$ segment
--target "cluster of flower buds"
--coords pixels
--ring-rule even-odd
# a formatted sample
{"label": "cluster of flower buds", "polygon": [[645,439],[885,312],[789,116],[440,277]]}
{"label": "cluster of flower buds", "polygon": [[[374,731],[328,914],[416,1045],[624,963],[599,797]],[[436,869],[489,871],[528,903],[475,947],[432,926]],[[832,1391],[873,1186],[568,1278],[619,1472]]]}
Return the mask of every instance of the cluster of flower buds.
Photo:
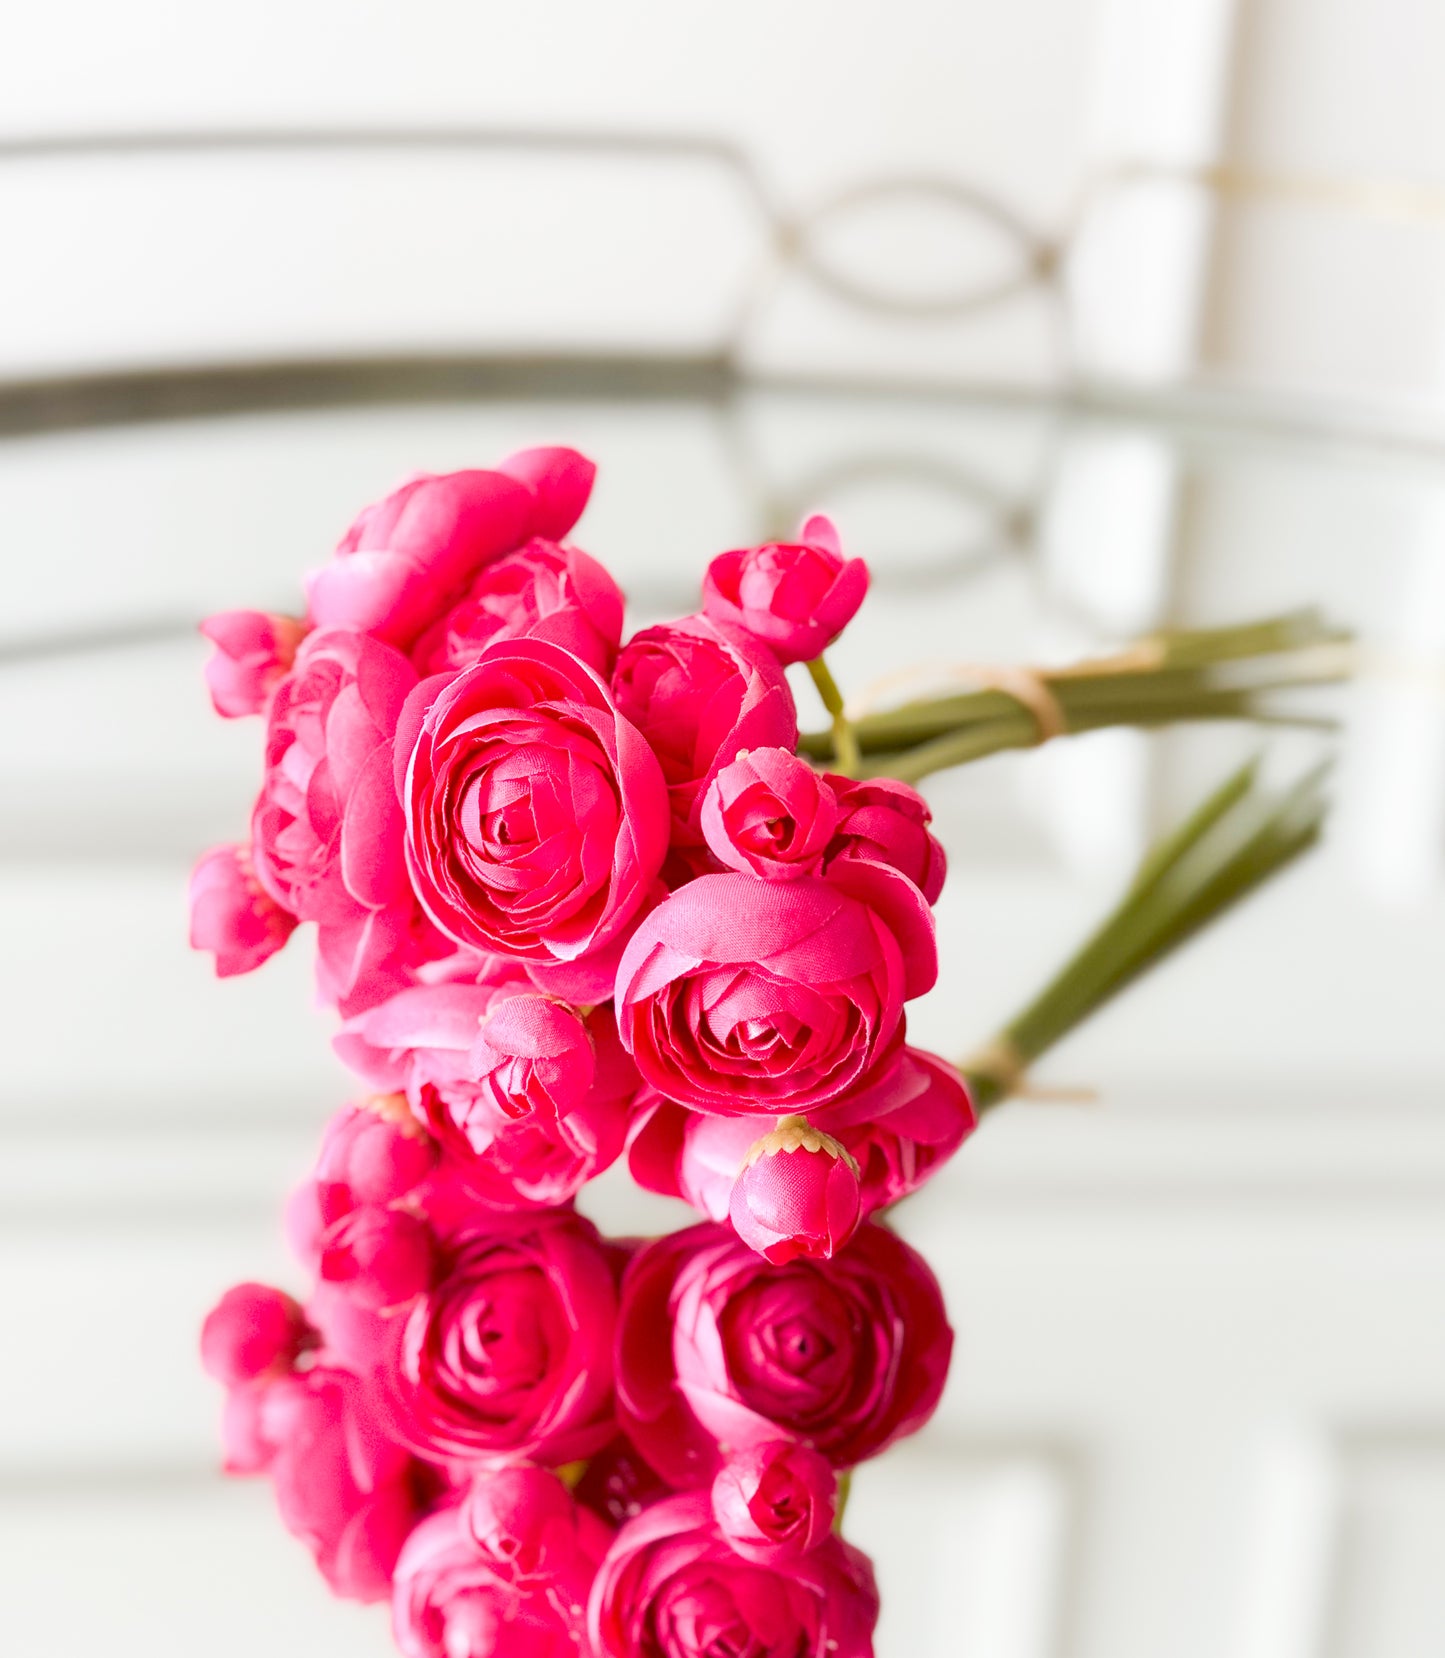
{"label": "cluster of flower buds", "polygon": [[[306,921],[316,926],[318,990],[341,1019],[334,1046],[366,1092],[329,1124],[314,1170],[289,1207],[290,1242],[314,1284],[304,1303],[258,1284],[230,1290],[205,1324],[202,1360],[226,1391],[226,1467],[272,1477],[281,1514],[339,1594],[391,1601],[396,1641],[409,1658],[525,1653],[714,1658],[741,1652],[868,1654],[878,1606],[869,1563],[837,1534],[837,1476],[923,1424],[939,1401],[953,1341],[935,1279],[919,1256],[870,1216],[921,1186],[972,1130],[976,1116],[957,1071],[906,1043],[905,1003],[933,985],[943,857],[922,799],[904,784],[819,773],[801,759],[787,664],[814,660],[858,610],[869,578],[819,517],[794,542],[731,551],[712,561],[699,613],[623,637],[623,598],[604,567],[564,540],[585,505],[594,469],[577,453],[549,448],[516,455],[495,470],[418,477],[363,513],[309,585],[302,619],[233,612],[207,623],[216,710],[265,718],[264,769],[247,843],[207,853],[192,879],[192,938],[226,975],[258,968]],[[640,1185],[692,1203],[701,1223],[646,1244],[605,1240],[573,1207],[583,1185],[623,1156]]]}

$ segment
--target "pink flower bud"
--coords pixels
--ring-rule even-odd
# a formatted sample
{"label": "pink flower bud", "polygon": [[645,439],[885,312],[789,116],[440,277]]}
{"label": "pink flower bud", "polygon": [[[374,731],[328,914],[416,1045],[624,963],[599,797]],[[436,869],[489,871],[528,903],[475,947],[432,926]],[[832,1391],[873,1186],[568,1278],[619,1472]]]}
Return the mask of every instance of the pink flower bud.
{"label": "pink flower bud", "polygon": [[805,521],[796,544],[774,543],[722,553],[709,564],[703,590],[705,615],[715,622],[741,628],[768,646],[781,664],[816,659],[853,617],[866,595],[870,575],[862,559],[844,560],[835,527],[821,514]]}
{"label": "pink flower bud", "polygon": [[712,1487],[713,1513],[719,1528],[737,1554],[757,1564],[774,1565],[795,1559],[816,1547],[830,1534],[836,1513],[837,1481],[831,1465],[819,1452],[792,1440],[775,1440],[731,1455],[716,1477]]}
{"label": "pink flower bud", "polygon": [[254,1475],[264,1471],[273,1459],[276,1449],[266,1430],[265,1398],[271,1384],[264,1379],[258,1382],[238,1385],[228,1391],[223,1409],[221,1431],[224,1473],[236,1476]]}
{"label": "pink flower bud", "polygon": [[386,1205],[402,1199],[430,1174],[438,1158],[438,1147],[414,1117],[403,1095],[376,1095],[360,1105],[343,1108],[328,1125],[314,1176],[321,1218],[328,1225],[359,1205]]}
{"label": "pink flower bud", "polygon": [[718,773],[703,798],[701,827],[710,850],[726,867],[770,879],[788,879],[821,873],[823,859],[838,821],[838,806],[832,786],[789,750],[774,746],[746,752]]}
{"label": "pink flower bud", "polygon": [[401,1306],[426,1290],[431,1278],[433,1249],[431,1231],[423,1220],[405,1211],[366,1205],[353,1210],[327,1230],[322,1246],[319,1275],[326,1282],[346,1284],[357,1301],[376,1310]]}
{"label": "pink flower bud", "polygon": [[273,687],[291,667],[298,647],[308,628],[299,619],[254,611],[240,610],[220,613],[204,620],[199,631],[218,648],[205,665],[204,674],[217,714],[231,718],[260,713]]}
{"label": "pink flower bud", "polygon": [[828,1259],[850,1239],[860,1219],[860,1176],[858,1166],[840,1142],[811,1128],[803,1116],[785,1116],[774,1130],[754,1143],[733,1186],[728,1214],[741,1241],[776,1265],[797,1258]]}
{"label": "pink flower bud", "polygon": [[486,1015],[467,1059],[474,1075],[503,1116],[515,1120],[532,1117],[554,1120],[564,1117],[583,1103],[592,1084],[596,1060],[586,1025],[577,1010],[545,996],[524,994],[505,997]]}
{"label": "pink flower bud", "polygon": [[228,844],[205,853],[195,865],[190,882],[190,941],[192,948],[214,954],[216,975],[226,977],[253,971],[284,945],[298,921],[263,890],[255,876],[248,848]]}
{"label": "pink flower bud", "polygon": [[281,1290],[250,1281],[230,1288],[207,1316],[201,1331],[201,1360],[206,1373],[227,1387],[290,1370],[308,1342],[311,1333],[299,1304]]}

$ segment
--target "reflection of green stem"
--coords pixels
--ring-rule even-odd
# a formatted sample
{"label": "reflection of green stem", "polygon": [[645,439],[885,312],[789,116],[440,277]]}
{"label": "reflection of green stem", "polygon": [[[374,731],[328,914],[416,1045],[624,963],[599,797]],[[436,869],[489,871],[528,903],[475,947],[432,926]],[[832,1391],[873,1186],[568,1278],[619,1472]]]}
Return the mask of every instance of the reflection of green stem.
{"label": "reflection of green stem", "polygon": [[961,1064],[981,1113],[1009,1097],[1033,1062],[1140,975],[1292,861],[1318,838],[1327,806],[1320,790],[1326,767],[1315,768],[1283,793],[1271,794],[1257,786],[1257,765],[1252,762],[1233,775],[1178,828],[1163,838],[1149,851],[1120,903],[1039,994],[986,1045]]}
{"label": "reflection of green stem", "polygon": [[[1271,709],[1267,694],[1345,679],[1352,668],[1346,637],[1309,611],[1232,627],[1162,633],[1118,656],[1035,674],[1042,694],[1056,704],[1064,732],[1077,733],[1119,725],[1151,727],[1183,720],[1248,719],[1269,723],[1316,725],[1329,723]],[[910,782],[1006,749],[1036,746],[1042,739],[1037,714],[1004,689],[991,688],[925,699],[848,723],[843,738],[865,757],[850,775],[887,776]],[[835,722],[831,731],[804,734],[798,751],[821,763],[844,756],[836,710],[816,670],[813,677]],[[840,711],[842,703],[829,676],[827,683]]]}
{"label": "reflection of green stem", "polygon": [[842,695],[822,655],[806,663],[809,673],[832,720],[830,739],[831,756],[840,772],[848,777],[856,776],[860,768],[860,752],[853,725],[847,718]]}

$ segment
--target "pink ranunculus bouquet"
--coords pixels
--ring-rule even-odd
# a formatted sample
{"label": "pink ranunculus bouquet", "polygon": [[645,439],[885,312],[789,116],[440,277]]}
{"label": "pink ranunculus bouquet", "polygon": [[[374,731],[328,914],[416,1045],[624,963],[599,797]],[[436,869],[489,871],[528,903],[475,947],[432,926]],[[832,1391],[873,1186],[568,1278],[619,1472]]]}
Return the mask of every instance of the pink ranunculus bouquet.
{"label": "pink ranunculus bouquet", "polygon": [[[220,714],[262,718],[262,763],[248,837],[204,855],[192,880],[192,940],[225,976],[253,971],[313,923],[319,998],[338,1016],[333,1045],[358,1082],[286,1212],[288,1237],[312,1285],[305,1295],[247,1283],[225,1293],[202,1330],[202,1362],[226,1393],[222,1433],[227,1470],[271,1479],[283,1524],[305,1542],[337,1594],[389,1601],[404,1657],[867,1658],[879,1608],[870,1565],[842,1536],[841,1474],[922,1426],[940,1401],[953,1341],[936,1279],[878,1217],[942,1166],[977,1120],[958,1072],[906,1043],[906,1007],[937,975],[934,916],[946,866],[923,799],[903,783],[822,772],[801,756],[788,665],[816,659],[863,603],[869,576],[826,519],[810,518],[796,540],[721,553],[707,573],[697,613],[625,636],[622,595],[603,565],[570,541],[595,469],[572,450],[538,448],[486,469],[416,477],[359,515],[291,618],[238,610],[210,620],[209,690]],[[639,1185],[691,1203],[700,1223],[654,1240],[608,1240],[574,1208],[579,1191],[621,1157]]]}

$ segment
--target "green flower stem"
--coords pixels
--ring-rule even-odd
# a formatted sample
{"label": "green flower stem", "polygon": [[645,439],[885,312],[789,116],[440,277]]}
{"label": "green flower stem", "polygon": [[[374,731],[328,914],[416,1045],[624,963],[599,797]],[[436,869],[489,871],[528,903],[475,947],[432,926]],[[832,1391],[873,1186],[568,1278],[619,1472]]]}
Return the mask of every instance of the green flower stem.
{"label": "green flower stem", "polygon": [[1119,904],[1045,987],[988,1043],[960,1064],[982,1113],[1013,1094],[1030,1065],[1134,980],[1294,860],[1318,839],[1327,806],[1321,788],[1327,767],[1317,767],[1284,792],[1271,793],[1258,787],[1255,761],[1235,773],[1182,824],[1151,848]]}
{"label": "green flower stem", "polygon": [[[1149,728],[1180,721],[1248,719],[1313,727],[1331,723],[1271,705],[1269,694],[1335,682],[1348,677],[1352,665],[1345,636],[1310,611],[1232,627],[1161,634],[1120,655],[1036,675],[1042,691],[1057,704],[1064,732],[1072,734],[1121,725]],[[921,700],[847,724],[844,740],[865,759],[842,766],[852,775],[893,777],[907,782],[1005,750],[1037,746],[1044,738],[1034,712],[1006,690],[989,688]],[[832,730],[804,734],[798,751],[824,764],[843,757],[836,713]],[[816,672],[814,676],[831,714],[835,710]]]}
{"label": "green flower stem", "polygon": [[858,775],[860,767],[860,751],[853,725],[846,717],[843,697],[822,655],[806,663],[808,671],[832,720],[832,726],[829,735],[829,756],[843,775],[851,777]]}

